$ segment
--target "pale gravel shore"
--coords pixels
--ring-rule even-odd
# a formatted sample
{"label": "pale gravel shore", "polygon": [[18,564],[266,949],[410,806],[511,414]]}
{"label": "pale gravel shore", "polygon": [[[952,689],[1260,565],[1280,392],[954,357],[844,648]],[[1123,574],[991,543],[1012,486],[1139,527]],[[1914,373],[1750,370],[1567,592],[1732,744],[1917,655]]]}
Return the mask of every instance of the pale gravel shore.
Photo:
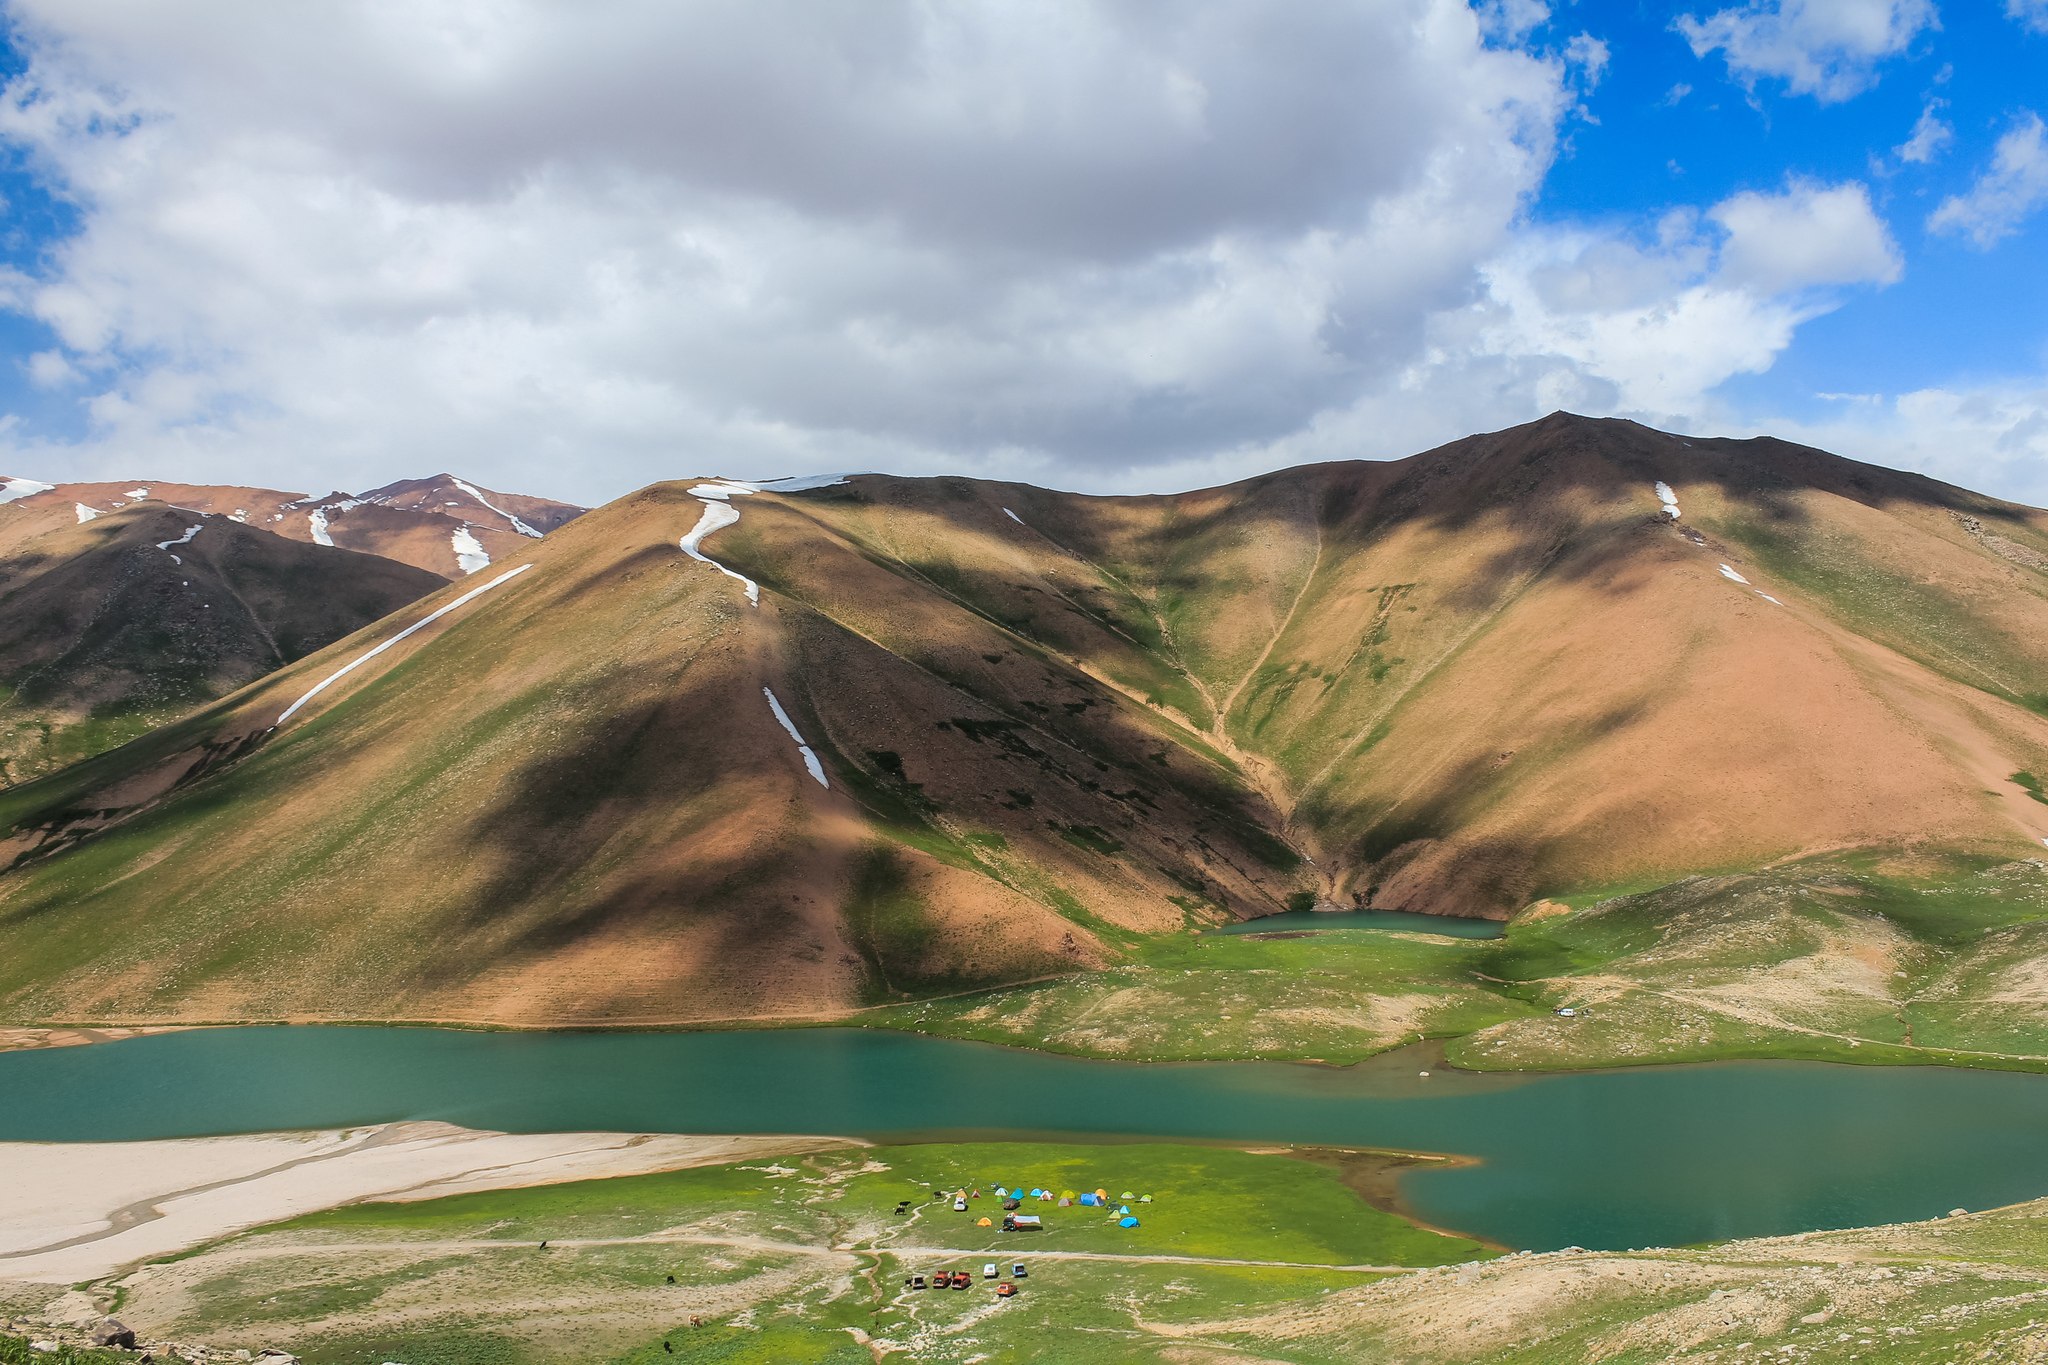
{"label": "pale gravel shore", "polygon": [[434,1122],[406,1122],[341,1130],[117,1143],[0,1143],[0,1281],[66,1285],[108,1276],[143,1261],[177,1253],[256,1226],[368,1199],[421,1199],[475,1191],[655,1172],[748,1159],[760,1155],[861,1145],[845,1137],[699,1136],[599,1133],[510,1134],[482,1132]]}

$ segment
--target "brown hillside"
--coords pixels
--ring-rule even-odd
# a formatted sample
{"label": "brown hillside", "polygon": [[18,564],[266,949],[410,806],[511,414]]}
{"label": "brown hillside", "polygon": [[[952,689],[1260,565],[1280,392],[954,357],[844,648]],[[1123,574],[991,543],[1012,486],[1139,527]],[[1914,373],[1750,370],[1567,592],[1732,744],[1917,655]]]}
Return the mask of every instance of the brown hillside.
{"label": "brown hillside", "polygon": [[[127,1019],[269,1015],[567,1021],[808,1014],[1053,972],[1111,957],[1128,936],[1276,909],[1300,898],[1501,917],[1535,896],[1859,846],[2023,852],[2048,837],[2048,810],[2011,777],[2048,770],[2048,527],[2040,513],[1779,442],[1694,440],[1562,415],[1397,462],[1319,465],[1182,496],[1106,500],[975,480],[869,477],[785,493],[663,483],[575,521],[511,559],[176,726],[7,798],[16,870],[0,883],[1,1011],[13,1016]],[[278,723],[306,690],[438,606],[480,594],[342,677]],[[762,689],[771,687],[831,785],[816,782]],[[109,932],[88,945],[61,929],[83,915]],[[691,557],[677,542],[736,510]]]}
{"label": "brown hillside", "polygon": [[334,492],[322,497],[254,487],[140,481],[60,484],[17,496],[8,504],[34,510],[81,509],[80,518],[157,503],[222,516],[296,541],[384,556],[453,580],[517,551],[527,542],[581,514],[584,509],[547,499],[498,493],[442,473],[429,479],[402,481],[360,494]]}
{"label": "brown hillside", "polygon": [[371,556],[322,552],[219,517],[144,503],[82,523],[67,508],[0,507],[0,761],[0,774],[10,784],[104,749],[192,710],[348,634],[441,585],[439,576]]}

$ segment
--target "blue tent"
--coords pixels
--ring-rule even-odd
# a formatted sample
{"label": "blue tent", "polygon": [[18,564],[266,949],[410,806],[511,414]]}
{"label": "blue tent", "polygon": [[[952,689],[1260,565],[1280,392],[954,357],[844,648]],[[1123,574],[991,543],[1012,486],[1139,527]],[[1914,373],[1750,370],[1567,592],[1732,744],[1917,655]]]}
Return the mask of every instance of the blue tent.
{"label": "blue tent", "polygon": [[1092,1192],[1085,1192],[1080,1195],[1079,1202],[1085,1206],[1100,1206],[1102,1201],[1097,1198]]}
{"label": "blue tent", "polygon": [[1127,1215],[1119,1219],[1119,1226],[1123,1228],[1134,1228],[1139,1226],[1139,1221],[1136,1217]]}

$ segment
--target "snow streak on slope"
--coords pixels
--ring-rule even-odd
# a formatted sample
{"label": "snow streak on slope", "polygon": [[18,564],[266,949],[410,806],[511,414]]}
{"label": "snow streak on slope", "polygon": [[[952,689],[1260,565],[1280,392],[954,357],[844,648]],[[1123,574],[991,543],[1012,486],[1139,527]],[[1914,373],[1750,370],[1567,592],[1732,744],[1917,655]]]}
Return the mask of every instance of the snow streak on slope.
{"label": "snow streak on slope", "polygon": [[1748,585],[1747,579],[1727,564],[1721,563],[1718,567],[1722,576],[1731,581],[1741,584]]}
{"label": "snow streak on slope", "polygon": [[419,621],[362,654],[322,680],[286,708],[272,728],[281,725],[316,696],[331,685],[416,632],[495,587],[527,571],[533,565],[523,564],[468,592],[430,613]]}
{"label": "snow streak on slope", "polygon": [[1002,508],[1003,514],[1021,526],[1025,524],[1020,516],[1008,507]]}
{"label": "snow streak on slope", "polygon": [[125,492],[124,496],[131,499],[146,499],[149,495],[149,490],[148,486],[142,486]]}
{"label": "snow streak on slope", "polygon": [[39,493],[53,490],[55,485],[24,478],[8,478],[0,481],[0,505]]}
{"label": "snow streak on slope", "polygon": [[704,511],[695,527],[680,540],[680,548],[691,557],[709,565],[743,584],[749,603],[758,607],[759,589],[755,582],[705,555],[700,548],[705,537],[723,527],[737,523],[741,517],[738,509],[729,504],[733,494],[751,494],[757,491],[754,486],[731,481],[694,485],[689,492],[704,503]]}
{"label": "snow streak on slope", "polygon": [[80,503],[73,503],[78,523],[82,524],[98,517],[101,513],[97,510]]}
{"label": "snow streak on slope", "polygon": [[[157,548],[167,552],[172,552],[175,546],[188,544],[203,527],[203,523],[197,523],[187,528],[183,535],[172,540],[157,543]],[[170,553],[174,563],[182,566],[182,559],[177,553]]]}
{"label": "snow streak on slope", "polygon": [[1653,487],[1666,516],[1676,521],[1680,516],[1680,510],[1674,491],[1668,483],[1658,480]]}
{"label": "snow streak on slope", "polygon": [[496,506],[487,500],[476,487],[459,478],[450,476],[451,482],[488,510],[504,518],[516,532],[527,537],[540,539],[542,534],[509,512]]}
{"label": "snow streak on slope", "polygon": [[762,690],[778,722],[796,744],[810,774],[821,786],[829,789],[830,785],[818,757],[805,741],[787,714],[779,700],[770,688],[764,686]]}
{"label": "snow streak on slope", "polygon": [[463,574],[471,574],[491,564],[490,556],[466,524],[451,534],[451,547]]}
{"label": "snow streak on slope", "polygon": [[328,520],[325,509],[316,508],[309,515],[309,525],[312,538],[316,544],[328,547],[335,547],[327,528]]}

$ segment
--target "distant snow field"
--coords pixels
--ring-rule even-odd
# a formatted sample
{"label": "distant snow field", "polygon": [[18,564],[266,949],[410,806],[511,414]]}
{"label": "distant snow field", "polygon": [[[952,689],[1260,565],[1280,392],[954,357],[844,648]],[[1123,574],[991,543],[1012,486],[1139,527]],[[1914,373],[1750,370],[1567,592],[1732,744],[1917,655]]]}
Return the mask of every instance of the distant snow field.
{"label": "distant snow field", "polygon": [[1654,485],[1654,490],[1660,502],[1663,512],[1674,521],[1680,518],[1680,509],[1673,489],[1667,482],[1657,481]]}
{"label": "distant snow field", "polygon": [[282,712],[271,728],[280,726],[325,689],[421,629],[503,583],[527,571],[533,565],[523,564],[468,592],[430,613],[417,622],[358,656],[322,680],[292,703]]}
{"label": "distant snow field", "polygon": [[804,740],[777,697],[769,687],[763,686],[762,691],[777,721],[795,743],[810,774],[821,786],[829,789],[830,784],[816,754]]}
{"label": "distant snow field", "polygon": [[0,481],[0,504],[4,504],[39,493],[53,490],[55,485],[24,478],[8,478]]}
{"label": "distant snow field", "polygon": [[452,533],[451,546],[463,574],[470,574],[489,566],[491,560],[488,553],[466,524]]}

